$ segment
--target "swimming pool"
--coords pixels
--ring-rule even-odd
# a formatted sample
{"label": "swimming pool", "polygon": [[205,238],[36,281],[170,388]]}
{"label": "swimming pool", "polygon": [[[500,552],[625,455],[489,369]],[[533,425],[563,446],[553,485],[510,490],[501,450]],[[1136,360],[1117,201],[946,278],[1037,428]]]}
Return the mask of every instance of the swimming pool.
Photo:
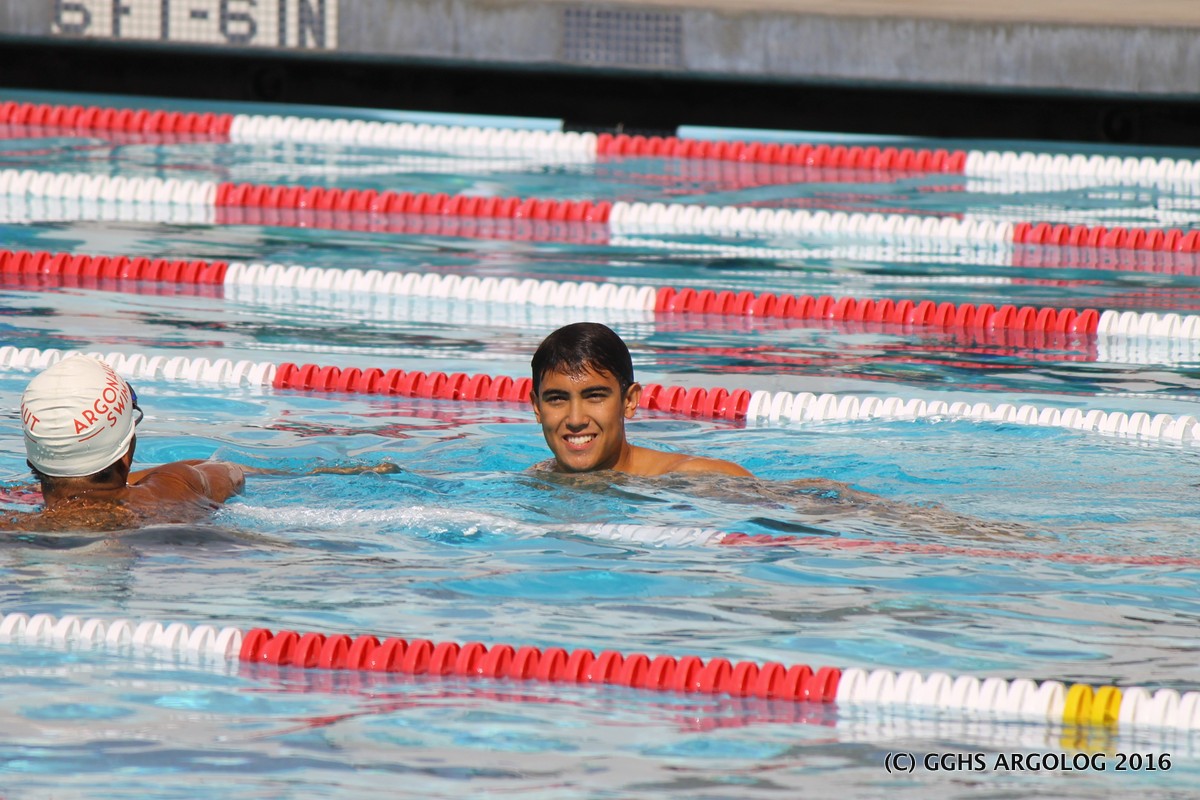
{"label": "swimming pool", "polygon": [[[1115,161],[1010,159],[1010,174],[969,174],[851,164],[786,165],[653,155],[590,156],[576,138],[467,135],[455,120],[413,117],[423,138],[353,143],[329,127],[273,128],[233,143],[214,133],[84,130],[10,124],[0,152],[4,249],[5,314],[0,389],[13,409],[34,363],[71,348],[121,356],[147,412],[137,455],[143,464],[207,455],[300,472],[315,464],[396,461],[405,471],[394,475],[259,477],[207,527],[147,529],[114,546],[92,536],[8,540],[0,612],[170,623],[493,645],[796,664],[858,669],[1194,691],[1197,550],[1191,543],[1196,349],[1185,316],[1195,311],[1195,252],[1131,247],[1125,238],[1073,246],[1049,228],[1038,245],[1003,241],[1004,225],[1043,221],[1087,228],[1190,228],[1197,214],[1190,153],[1103,151]],[[0,652],[4,686],[0,773],[6,796],[165,796],[482,796],[509,793],[555,797],[975,795],[982,785],[1016,796],[1168,795],[1196,784],[1197,747],[1189,727],[1132,720],[1076,727],[1013,715],[861,700],[836,704],[620,687],[243,664],[207,649],[93,644],[77,633],[15,636]],[[524,377],[533,348],[549,330],[584,316],[609,323],[630,342],[641,381],[665,387],[633,430],[638,442],[734,459],[768,481],[558,477],[525,471],[548,454],[526,404],[455,389],[378,391],[388,371]],[[823,475],[912,507],[911,513],[837,504],[788,481]],[[440,194],[572,200],[508,215],[447,215]],[[997,768],[997,756],[1105,753],[1107,769]],[[1021,307],[1136,311],[1047,323],[1015,324]],[[208,190],[209,183],[342,188],[292,204],[255,188]],[[6,416],[8,482],[25,480],[16,412]],[[925,754],[983,754],[986,769],[927,769]],[[987,522],[980,530],[943,532],[928,502]],[[133,100],[9,95],[15,100],[129,106]],[[383,210],[344,190],[411,193]],[[909,775],[888,774],[890,753],[915,753],[921,766]],[[956,142],[878,141],[901,152],[956,148]],[[673,387],[731,390],[720,402],[690,401]],[[352,110],[288,109],[299,117],[371,119]],[[33,257],[41,253],[128,257],[121,263]],[[805,313],[782,313],[784,295],[812,297]],[[1138,770],[1118,771],[1118,754],[1140,755]],[[734,293],[705,300],[664,287]],[[667,200],[696,207],[691,216],[652,205]],[[385,134],[408,117],[375,115]],[[746,138],[747,132],[692,132],[693,137]],[[224,111],[177,102],[135,106]],[[754,217],[727,208],[783,209]]]}

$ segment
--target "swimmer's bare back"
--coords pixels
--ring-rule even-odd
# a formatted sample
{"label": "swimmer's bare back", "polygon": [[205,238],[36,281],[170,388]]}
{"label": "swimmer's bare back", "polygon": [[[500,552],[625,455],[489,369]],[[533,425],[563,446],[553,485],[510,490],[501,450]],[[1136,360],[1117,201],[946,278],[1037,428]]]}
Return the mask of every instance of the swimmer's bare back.
{"label": "swimmer's bare back", "polygon": [[193,461],[177,462],[131,474],[127,487],[90,490],[56,502],[40,512],[12,514],[4,522],[4,527],[13,530],[47,532],[80,531],[108,531],[139,528],[149,525],[195,522],[205,519],[229,497],[243,491],[244,475],[240,466],[226,462]]}

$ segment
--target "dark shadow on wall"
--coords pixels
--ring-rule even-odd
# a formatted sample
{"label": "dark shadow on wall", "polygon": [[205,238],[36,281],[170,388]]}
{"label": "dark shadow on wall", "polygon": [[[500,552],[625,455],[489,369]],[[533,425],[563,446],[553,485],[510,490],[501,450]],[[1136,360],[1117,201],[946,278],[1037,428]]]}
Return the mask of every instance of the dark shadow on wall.
{"label": "dark shadow on wall", "polygon": [[773,81],[671,72],[650,72],[544,65],[489,64],[259,50],[253,51],[21,37],[0,37],[0,87],[203,99],[312,104],[370,108],[545,117],[564,120],[570,129],[670,134],[681,124],[958,138],[1019,139],[1153,145],[1194,146],[1200,139],[1200,96],[1111,95],[969,87],[942,87],[835,82]]}

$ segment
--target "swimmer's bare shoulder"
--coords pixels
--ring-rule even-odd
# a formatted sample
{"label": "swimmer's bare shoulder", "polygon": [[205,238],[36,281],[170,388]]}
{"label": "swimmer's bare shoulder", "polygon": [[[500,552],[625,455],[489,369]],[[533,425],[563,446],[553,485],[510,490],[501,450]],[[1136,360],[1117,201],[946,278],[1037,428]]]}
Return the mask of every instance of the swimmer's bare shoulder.
{"label": "swimmer's bare shoulder", "polygon": [[673,465],[669,472],[700,474],[718,474],[747,477],[753,477],[753,473],[738,464],[720,459],[695,456],[685,456]]}
{"label": "swimmer's bare shoulder", "polygon": [[627,471],[633,474],[652,476],[664,475],[674,473],[703,474],[717,474],[754,477],[749,471],[737,464],[720,459],[654,450],[638,446],[633,446]]}
{"label": "swimmer's bare shoulder", "polygon": [[130,476],[131,490],[148,493],[161,499],[183,499],[189,494],[195,494],[219,503],[244,490],[245,472],[241,466],[229,462],[195,460],[176,462],[142,471]]}

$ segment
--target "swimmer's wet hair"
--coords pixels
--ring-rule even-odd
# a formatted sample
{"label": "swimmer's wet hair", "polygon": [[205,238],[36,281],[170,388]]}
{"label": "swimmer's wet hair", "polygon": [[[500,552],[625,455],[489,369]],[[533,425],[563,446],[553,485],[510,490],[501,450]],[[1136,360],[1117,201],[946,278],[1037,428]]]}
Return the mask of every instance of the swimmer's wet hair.
{"label": "swimmer's wet hair", "polygon": [[545,338],[531,360],[533,392],[536,396],[539,391],[542,379],[548,371],[559,372],[576,376],[588,369],[614,376],[618,381],[622,394],[634,383],[634,375],[631,355],[625,343],[614,331],[600,323],[582,322],[564,326]]}

